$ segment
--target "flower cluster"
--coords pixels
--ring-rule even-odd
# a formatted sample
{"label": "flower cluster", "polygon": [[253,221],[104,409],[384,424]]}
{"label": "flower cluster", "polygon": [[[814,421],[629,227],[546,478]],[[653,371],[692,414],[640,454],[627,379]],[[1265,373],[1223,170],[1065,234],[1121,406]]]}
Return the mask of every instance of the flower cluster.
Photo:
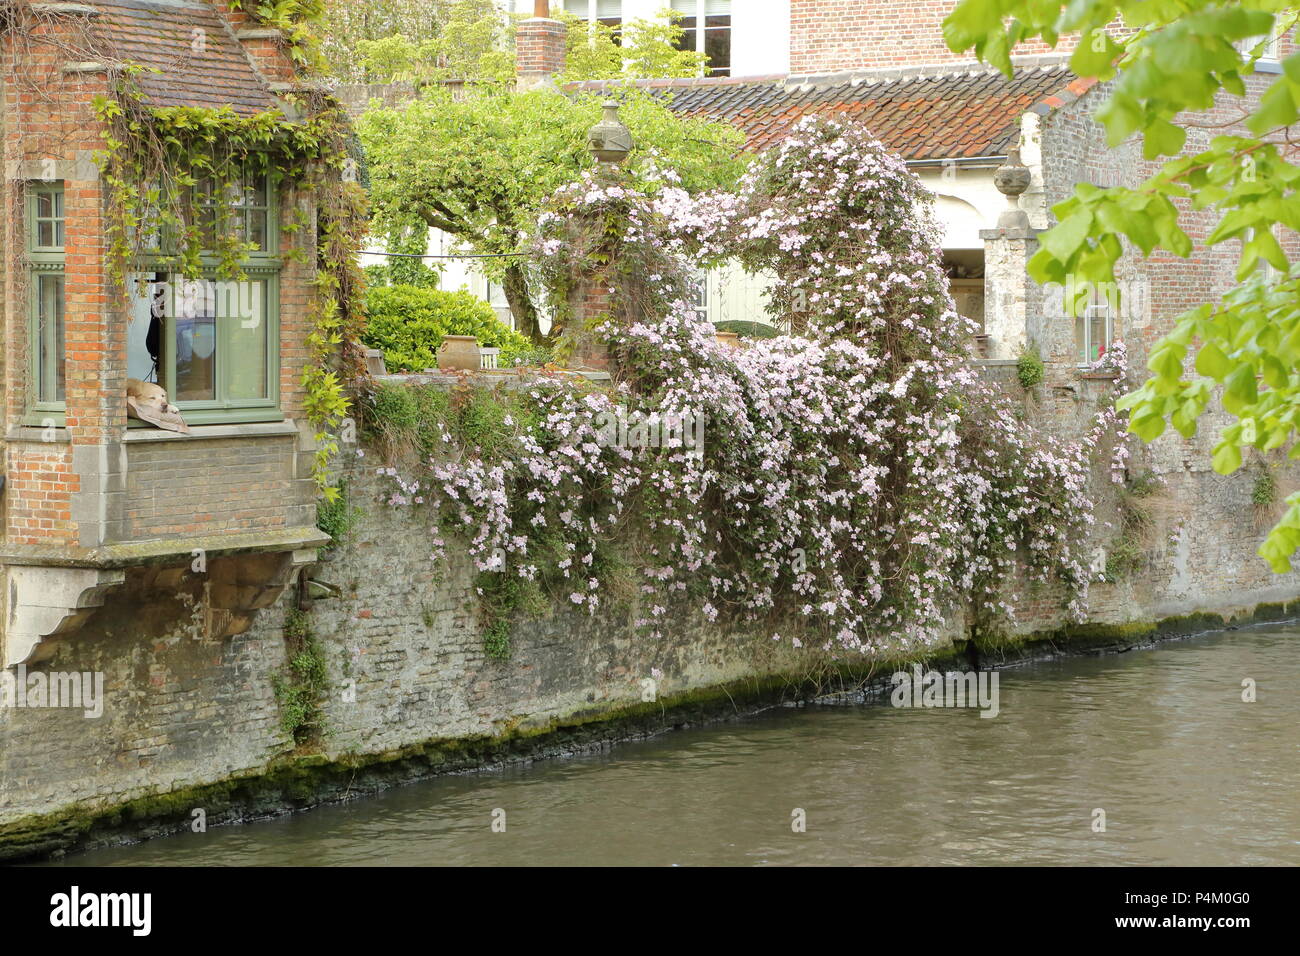
{"label": "flower cluster", "polygon": [[[1078,444],[1038,435],[969,362],[970,331],[950,298],[927,193],[903,165],[860,127],[815,118],[802,123],[783,145],[759,159],[734,193],[689,197],[669,181],[648,195],[593,176],[564,191],[538,231],[539,265],[546,276],[566,276],[594,256],[634,265],[640,294],[600,328],[620,366],[622,385],[608,392],[549,377],[528,386],[535,412],[512,446],[497,456],[434,459],[427,490],[463,532],[480,572],[542,584],[554,601],[594,609],[627,578],[635,620],[654,636],[676,609],[691,604],[709,621],[750,622],[778,639],[835,652],[904,653],[937,643],[956,615],[968,613],[981,623],[1010,620],[1016,599],[1009,582],[1020,575],[1065,582],[1072,610],[1081,614],[1088,580],[1084,543],[1091,522],[1090,459],[1117,423],[1107,422]],[[724,257],[781,277],[772,295],[774,320],[789,333],[737,350],[718,345],[711,324],[693,307],[689,263]],[[705,421],[703,447],[622,448],[601,439],[597,421],[616,406],[654,415]],[[418,490],[406,484],[394,500],[409,501]]]}

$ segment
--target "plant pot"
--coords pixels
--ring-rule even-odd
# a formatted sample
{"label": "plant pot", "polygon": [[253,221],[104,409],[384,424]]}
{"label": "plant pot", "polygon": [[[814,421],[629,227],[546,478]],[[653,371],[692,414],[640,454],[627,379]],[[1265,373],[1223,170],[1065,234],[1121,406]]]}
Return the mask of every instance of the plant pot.
{"label": "plant pot", "polygon": [[479,371],[481,359],[477,341],[474,336],[452,335],[444,335],[438,354],[438,368],[443,371]]}
{"label": "plant pot", "polygon": [[740,348],[740,339],[738,333],[730,331],[719,331],[715,333],[715,339],[719,345],[735,348]]}

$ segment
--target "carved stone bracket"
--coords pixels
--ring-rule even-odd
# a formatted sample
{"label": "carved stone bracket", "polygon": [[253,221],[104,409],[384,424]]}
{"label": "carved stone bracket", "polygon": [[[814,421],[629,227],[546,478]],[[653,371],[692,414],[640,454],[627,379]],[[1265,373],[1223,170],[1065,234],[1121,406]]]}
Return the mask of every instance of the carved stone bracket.
{"label": "carved stone bracket", "polygon": [[46,639],[76,630],[95,609],[103,604],[105,592],[125,581],[125,570],[108,569],[29,566],[9,568],[6,601],[6,623],[4,635],[4,664],[5,668],[40,659],[50,653],[49,645],[41,645]]}
{"label": "carved stone bracket", "polygon": [[0,570],[4,571],[3,668],[45,659],[53,653],[53,639],[75,633],[95,610],[104,605],[106,592],[123,585],[131,593],[188,589],[193,593],[194,576],[201,578],[205,636],[215,639],[243,633],[252,623],[258,610],[271,606],[304,568],[317,562],[317,549],[328,544],[330,538],[312,526],[267,531],[199,536],[183,541],[156,541],[111,544],[93,548],[55,548],[15,545],[0,551]]}

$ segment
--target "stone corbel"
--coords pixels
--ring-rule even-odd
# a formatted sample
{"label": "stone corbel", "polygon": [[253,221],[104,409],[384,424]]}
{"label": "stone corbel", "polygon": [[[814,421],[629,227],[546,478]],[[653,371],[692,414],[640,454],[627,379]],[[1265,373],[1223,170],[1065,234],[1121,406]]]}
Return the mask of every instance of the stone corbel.
{"label": "stone corbel", "polygon": [[53,652],[47,640],[78,629],[95,609],[103,604],[106,591],[125,582],[125,570],[64,567],[13,566],[7,569],[6,619],[4,633],[4,667],[9,668],[41,659]]}

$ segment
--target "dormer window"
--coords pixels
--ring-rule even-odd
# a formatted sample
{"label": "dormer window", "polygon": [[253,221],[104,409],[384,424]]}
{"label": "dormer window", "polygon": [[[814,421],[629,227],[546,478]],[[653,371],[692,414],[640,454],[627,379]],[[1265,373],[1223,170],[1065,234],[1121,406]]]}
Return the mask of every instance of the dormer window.
{"label": "dormer window", "polygon": [[706,54],[709,59],[705,68],[707,76],[731,76],[731,0],[672,0],[672,9],[682,15],[680,22],[683,33],[678,45],[678,49],[693,50]]}

